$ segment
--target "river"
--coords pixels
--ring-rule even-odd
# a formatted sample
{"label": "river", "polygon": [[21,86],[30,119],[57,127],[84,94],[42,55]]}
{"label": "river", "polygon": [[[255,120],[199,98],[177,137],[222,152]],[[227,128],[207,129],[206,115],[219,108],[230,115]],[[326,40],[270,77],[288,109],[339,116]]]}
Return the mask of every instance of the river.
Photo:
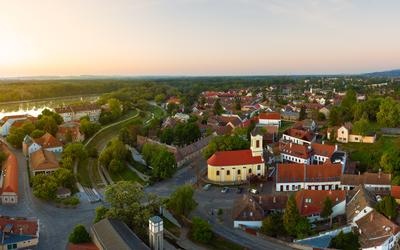
{"label": "river", "polygon": [[33,116],[37,116],[46,108],[51,110],[57,107],[67,106],[68,105],[82,103],[98,101],[99,95],[90,95],[88,96],[73,96],[69,97],[49,98],[40,100],[36,100],[15,102],[0,103],[0,119],[5,116],[16,115],[28,114]]}

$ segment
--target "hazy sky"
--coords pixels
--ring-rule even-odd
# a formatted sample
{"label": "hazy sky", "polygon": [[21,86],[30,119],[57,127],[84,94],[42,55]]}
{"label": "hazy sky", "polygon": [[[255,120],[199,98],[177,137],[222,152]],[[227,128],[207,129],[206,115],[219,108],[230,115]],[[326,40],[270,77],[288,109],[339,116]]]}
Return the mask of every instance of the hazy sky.
{"label": "hazy sky", "polygon": [[400,68],[400,0],[394,0],[210,0],[0,0],[0,76],[59,75],[97,74],[102,75],[207,75],[278,74],[360,72]]}

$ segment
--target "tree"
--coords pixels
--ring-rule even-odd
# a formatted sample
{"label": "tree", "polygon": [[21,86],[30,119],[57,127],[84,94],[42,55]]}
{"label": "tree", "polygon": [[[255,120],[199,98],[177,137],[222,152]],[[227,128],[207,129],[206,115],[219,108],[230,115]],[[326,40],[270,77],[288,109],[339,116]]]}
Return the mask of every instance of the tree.
{"label": "tree", "polygon": [[235,101],[235,109],[237,110],[241,110],[241,98],[239,97],[240,98],[236,98]]}
{"label": "tree", "polygon": [[43,116],[48,116],[53,118],[56,122],[59,125],[63,123],[64,122],[62,117],[58,113],[51,111],[48,109],[44,109],[38,117],[39,121]]}
{"label": "tree", "polygon": [[369,121],[365,118],[361,118],[360,120],[355,122],[353,125],[353,131],[356,135],[357,134],[364,136],[368,134],[372,131],[372,127]]}
{"label": "tree", "polygon": [[115,120],[121,116],[122,114],[122,105],[120,101],[118,99],[114,98],[110,98],[108,101],[108,105],[112,116],[113,120]]}
{"label": "tree", "polygon": [[306,119],[307,117],[306,109],[305,106],[301,106],[301,107],[299,115],[299,119],[300,121]]}
{"label": "tree", "polygon": [[193,197],[194,192],[193,188],[189,185],[184,185],[177,188],[174,193],[172,193],[169,200],[167,204],[167,207],[172,210],[175,214],[182,216],[187,216],[192,211],[196,208],[197,204]]}
{"label": "tree", "polygon": [[85,136],[85,138],[89,138],[95,134],[101,127],[100,124],[90,122],[89,118],[87,117],[85,117],[80,120],[80,130]]}
{"label": "tree", "polygon": [[54,174],[54,177],[56,181],[58,186],[67,187],[65,188],[73,189],[75,184],[75,179],[74,175],[71,170],[64,168],[60,168],[56,170]]}
{"label": "tree", "polygon": [[386,150],[382,155],[380,159],[380,165],[386,173],[395,173],[399,171],[400,171],[400,152],[396,149],[389,149],[391,150]]}
{"label": "tree", "polygon": [[57,181],[53,175],[45,175],[39,174],[32,177],[32,185],[34,190],[33,192],[36,197],[46,200],[53,200],[56,196],[56,192],[58,188],[58,184]]}
{"label": "tree", "polygon": [[209,223],[206,221],[198,217],[194,217],[192,221],[191,231],[191,235],[194,240],[205,244],[209,243],[213,238],[214,236],[213,232]]}
{"label": "tree", "polygon": [[96,207],[95,212],[96,216],[95,214],[95,218],[93,222],[94,223],[96,223],[105,218],[106,218],[106,215],[109,209],[102,205],[98,207]]}
{"label": "tree", "polygon": [[381,103],[379,107],[379,111],[376,116],[377,116],[377,121],[379,125],[386,127],[396,127],[400,125],[400,116],[398,115],[400,112],[400,104],[392,98],[390,97],[386,97]]}
{"label": "tree", "polygon": [[121,161],[116,159],[112,159],[108,167],[108,169],[109,169],[111,173],[117,173],[123,170],[125,166]]}
{"label": "tree", "polygon": [[159,94],[154,97],[154,99],[156,103],[161,104],[164,100],[165,102],[166,97],[165,94],[161,94],[163,93]]}
{"label": "tree", "polygon": [[269,236],[273,237],[282,236],[286,234],[285,229],[283,225],[283,219],[282,214],[278,213],[274,213],[274,214],[267,216],[262,222],[261,232]]}
{"label": "tree", "polygon": [[30,135],[31,137],[35,139],[38,138],[39,138],[45,134],[45,131],[37,129],[35,129],[35,131],[34,129]]}
{"label": "tree", "polygon": [[301,217],[299,213],[294,195],[291,195],[288,200],[285,211],[283,217],[283,224],[285,229],[288,233],[288,234],[293,236],[297,234],[296,226]]}
{"label": "tree", "polygon": [[325,197],[327,198],[325,199],[323,209],[321,213],[321,217],[325,218],[325,219],[329,217],[330,219],[330,226],[332,226],[332,215],[333,209],[332,211],[333,205],[332,201],[329,197]]}
{"label": "tree", "polygon": [[214,104],[213,109],[213,111],[215,115],[221,115],[224,111],[223,107],[222,106],[220,103],[220,99],[217,99]]}
{"label": "tree", "polygon": [[70,156],[64,156],[66,157],[62,157],[61,162],[62,167],[68,169],[70,169],[70,171],[73,167],[74,161],[72,157]]}
{"label": "tree", "polygon": [[4,151],[0,149],[0,165],[1,167],[3,163],[8,157],[8,156]]}
{"label": "tree", "polygon": [[172,153],[168,152],[165,148],[161,148],[157,154],[151,159],[152,175],[152,176],[160,179],[164,179],[172,177],[173,173],[175,172],[176,166],[176,162],[175,157]]}
{"label": "tree", "polygon": [[[36,126],[36,128],[45,132],[47,132],[55,136],[58,130],[58,125],[55,119],[51,116],[44,115],[37,121]],[[32,130],[31,133],[33,132]]]}
{"label": "tree", "polygon": [[391,196],[385,196],[376,206],[376,210],[391,220],[397,218],[398,213],[397,210],[398,205],[395,199]]}
{"label": "tree", "polygon": [[204,148],[203,154],[206,159],[207,159],[212,156],[215,152],[220,151],[236,150],[245,149],[249,148],[249,142],[241,137],[237,135],[233,135],[231,136],[220,136],[214,137],[205,149]]}
{"label": "tree", "polygon": [[345,233],[344,234],[342,230],[340,233],[331,240],[329,248],[347,250],[353,250],[361,248],[358,240],[358,235],[353,233],[354,232]]}
{"label": "tree", "polygon": [[76,244],[88,242],[92,241],[91,240],[91,238],[85,227],[81,224],[77,224],[74,229],[69,236],[69,242]]}
{"label": "tree", "polygon": [[10,132],[6,139],[12,146],[16,148],[20,148],[22,147],[22,143],[25,136],[26,135],[23,129],[21,128],[12,127],[10,130]]}
{"label": "tree", "polygon": [[64,148],[62,156],[63,158],[66,157],[70,157],[74,160],[83,160],[87,158],[88,156],[88,154],[83,144],[81,143],[70,143]]}
{"label": "tree", "polygon": [[294,231],[295,229],[296,234],[295,234],[297,238],[304,238],[311,234],[312,231],[310,222],[309,221],[307,218],[300,216],[300,217],[297,222]]}
{"label": "tree", "polygon": [[174,130],[171,128],[165,128],[161,133],[160,137],[160,141],[163,143],[165,143],[171,145],[174,140]]}

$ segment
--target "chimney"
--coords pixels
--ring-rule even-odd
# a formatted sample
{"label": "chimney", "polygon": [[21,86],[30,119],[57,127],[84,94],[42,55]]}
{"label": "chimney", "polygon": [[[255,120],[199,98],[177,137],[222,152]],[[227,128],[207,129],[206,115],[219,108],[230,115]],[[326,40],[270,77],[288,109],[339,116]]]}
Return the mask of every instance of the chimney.
{"label": "chimney", "polygon": [[360,176],[360,171],[358,171],[358,175]]}
{"label": "chimney", "polygon": [[372,211],[370,218],[370,222],[372,222],[374,218],[373,213]]}
{"label": "chimney", "polygon": [[292,148],[292,142],[290,142],[289,147]]}
{"label": "chimney", "polygon": [[322,142],[323,146],[325,142],[324,141],[323,139]]}
{"label": "chimney", "polygon": [[381,168],[379,168],[378,177],[379,179],[381,176]]}
{"label": "chimney", "polygon": [[261,206],[262,202],[262,198],[260,194],[259,199],[259,203]]}
{"label": "chimney", "polygon": [[335,145],[335,151],[339,150],[338,149],[338,145],[336,143]]}
{"label": "chimney", "polygon": [[276,203],[276,198],[277,197],[273,196],[273,203]]}

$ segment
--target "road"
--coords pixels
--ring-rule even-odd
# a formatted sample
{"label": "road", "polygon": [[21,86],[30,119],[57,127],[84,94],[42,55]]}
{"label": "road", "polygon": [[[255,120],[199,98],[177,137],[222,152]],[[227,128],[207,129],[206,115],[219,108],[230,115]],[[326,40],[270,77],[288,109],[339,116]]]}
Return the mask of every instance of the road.
{"label": "road", "polygon": [[26,217],[34,217],[39,219],[40,227],[40,232],[39,245],[34,249],[65,249],[68,240],[68,236],[76,224],[84,224],[88,230],[89,229],[94,217],[95,211],[95,207],[100,204],[90,204],[84,200],[76,209],[68,208],[58,208],[48,203],[42,201],[34,197],[31,188],[30,189],[27,168],[27,162],[21,151],[10,147],[10,149],[17,157],[19,168],[19,202],[15,205],[0,205],[0,214],[2,215]]}

